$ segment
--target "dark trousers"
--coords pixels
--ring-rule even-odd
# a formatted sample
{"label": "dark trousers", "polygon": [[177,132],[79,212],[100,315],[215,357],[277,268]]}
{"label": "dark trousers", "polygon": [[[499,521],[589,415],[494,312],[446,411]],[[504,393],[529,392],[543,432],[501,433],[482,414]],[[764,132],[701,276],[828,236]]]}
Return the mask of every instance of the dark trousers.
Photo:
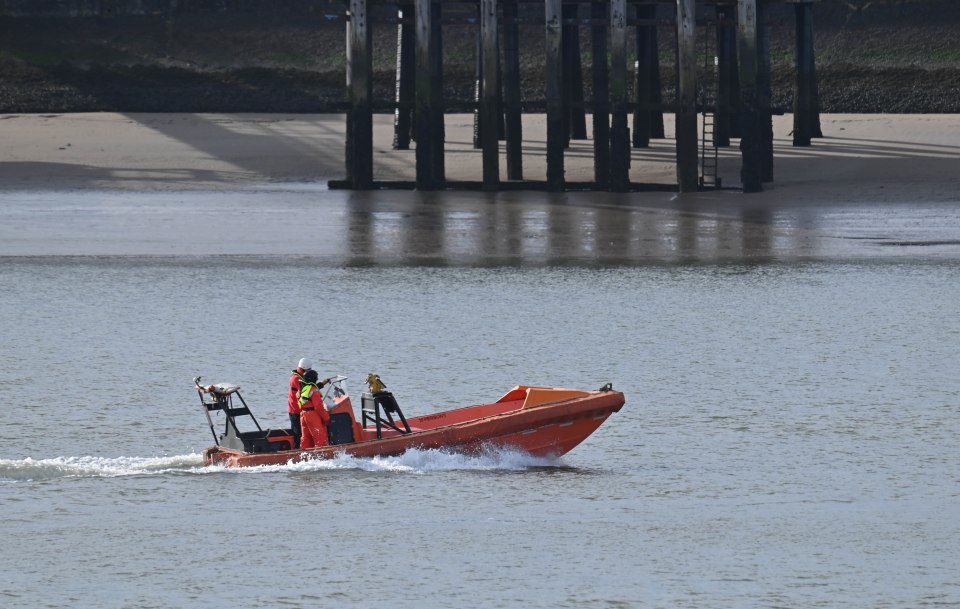
{"label": "dark trousers", "polygon": [[298,449],[300,446],[302,431],[301,429],[300,414],[288,413],[290,421],[295,444],[294,448]]}

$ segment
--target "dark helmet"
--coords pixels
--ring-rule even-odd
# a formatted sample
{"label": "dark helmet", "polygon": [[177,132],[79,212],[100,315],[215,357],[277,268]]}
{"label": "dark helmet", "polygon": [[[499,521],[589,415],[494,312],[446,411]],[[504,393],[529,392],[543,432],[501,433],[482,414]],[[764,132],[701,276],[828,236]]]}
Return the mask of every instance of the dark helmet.
{"label": "dark helmet", "polygon": [[305,372],[303,376],[304,380],[309,383],[316,383],[318,380],[318,373],[314,370],[310,369]]}

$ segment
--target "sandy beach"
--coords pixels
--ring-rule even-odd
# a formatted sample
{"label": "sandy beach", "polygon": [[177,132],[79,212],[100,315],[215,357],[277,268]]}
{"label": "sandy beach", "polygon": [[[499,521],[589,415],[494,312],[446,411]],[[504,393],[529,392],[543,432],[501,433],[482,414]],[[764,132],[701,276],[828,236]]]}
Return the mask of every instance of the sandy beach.
{"label": "sandy beach", "polygon": [[[740,231],[758,221],[754,212],[782,215],[758,220],[776,230],[783,214],[803,210],[804,224],[791,227],[819,240],[831,238],[828,229],[845,237],[893,243],[934,246],[939,256],[960,256],[960,115],[823,115],[823,137],[806,149],[791,146],[792,115],[774,117],[775,179],[763,193],[745,194],[733,190],[686,194],[655,192],[626,194],[522,191],[494,193],[376,191],[365,193],[326,190],[327,181],[343,178],[344,117],[340,115],[92,114],[0,115],[0,255],[153,255],[171,252],[329,256],[332,250],[305,238],[286,236],[283,221],[306,210],[325,212],[324,229],[340,232],[355,230],[344,218],[387,212],[415,215],[434,208],[441,223],[453,212],[489,214],[491,201],[511,206],[520,214],[582,206],[613,215],[600,223],[618,226],[623,213],[644,213],[666,225],[675,224],[679,214],[731,219]],[[452,115],[447,117],[446,177],[451,180],[480,180],[481,156],[472,146],[472,115]],[[415,151],[392,151],[392,117],[381,115],[375,121],[375,177],[379,180],[414,180]],[[670,136],[646,149],[633,149],[631,181],[664,184],[675,183],[674,142]],[[545,179],[545,125],[543,116],[527,115],[524,124],[524,178]],[[592,141],[575,141],[564,157],[567,182],[592,181]],[[726,188],[739,186],[740,153],[735,146],[721,150],[719,172]],[[245,239],[205,237],[197,226],[215,217]],[[668,137],[673,133],[672,116],[665,117]],[[426,221],[417,231],[440,230]],[[383,255],[405,258],[404,251],[392,250]],[[716,230],[702,224],[697,231]]]}

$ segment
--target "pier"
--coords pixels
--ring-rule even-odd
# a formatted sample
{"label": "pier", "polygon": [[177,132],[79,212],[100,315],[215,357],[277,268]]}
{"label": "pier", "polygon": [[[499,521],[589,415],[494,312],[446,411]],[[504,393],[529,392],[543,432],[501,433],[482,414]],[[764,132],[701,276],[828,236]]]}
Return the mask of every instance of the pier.
{"label": "pier", "polygon": [[[741,164],[738,189],[755,193],[774,180],[772,116],[786,110],[771,107],[769,38],[767,19],[768,0],[612,0],[589,2],[552,0],[349,0],[346,11],[348,100],[346,116],[345,179],[330,181],[331,188],[361,190],[374,189],[465,190],[587,190],[621,192],[656,190],[688,192],[729,187],[717,172],[717,150],[740,142]],[[796,68],[793,146],[808,146],[820,133],[814,53],[813,8],[817,0],[777,0],[793,6],[796,23]],[[476,96],[472,103],[444,99],[443,31],[447,25],[469,25],[476,35]],[[478,181],[450,181],[445,177],[445,116],[456,113],[474,114],[474,145],[480,152]],[[375,180],[372,120],[377,111],[395,114],[393,149],[415,155],[415,176],[410,181]],[[633,151],[649,147],[652,140],[665,139],[663,114],[673,114],[677,177],[673,183],[645,183],[630,180]],[[397,72],[395,96],[389,100],[373,99],[371,34],[374,27],[397,29]],[[543,28],[543,97],[521,98],[520,27]],[[531,180],[523,173],[523,114],[546,115],[546,179]],[[592,139],[594,181],[570,183],[565,179],[564,160],[571,141]],[[675,38],[676,89],[664,103],[658,39],[665,32]],[[589,40],[589,66],[585,66],[582,40]],[[589,67],[589,95],[585,95],[584,68]]]}

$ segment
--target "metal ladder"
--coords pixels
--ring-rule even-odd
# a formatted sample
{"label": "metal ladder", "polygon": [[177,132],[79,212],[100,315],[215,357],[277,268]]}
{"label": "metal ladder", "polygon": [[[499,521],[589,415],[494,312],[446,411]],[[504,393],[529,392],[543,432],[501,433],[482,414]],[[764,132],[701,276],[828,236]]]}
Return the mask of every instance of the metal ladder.
{"label": "metal ladder", "polygon": [[704,73],[703,86],[701,90],[701,144],[699,190],[715,190],[721,188],[721,179],[718,175],[718,149],[715,143],[714,132],[717,102],[718,60],[713,42],[716,40],[718,24],[714,22],[708,22],[704,29]]}
{"label": "metal ladder", "polygon": [[718,149],[714,144],[714,129],[715,113],[704,111],[702,115],[701,165],[701,172],[699,180],[699,184],[700,190],[717,189],[721,188],[721,179],[718,175]]}

